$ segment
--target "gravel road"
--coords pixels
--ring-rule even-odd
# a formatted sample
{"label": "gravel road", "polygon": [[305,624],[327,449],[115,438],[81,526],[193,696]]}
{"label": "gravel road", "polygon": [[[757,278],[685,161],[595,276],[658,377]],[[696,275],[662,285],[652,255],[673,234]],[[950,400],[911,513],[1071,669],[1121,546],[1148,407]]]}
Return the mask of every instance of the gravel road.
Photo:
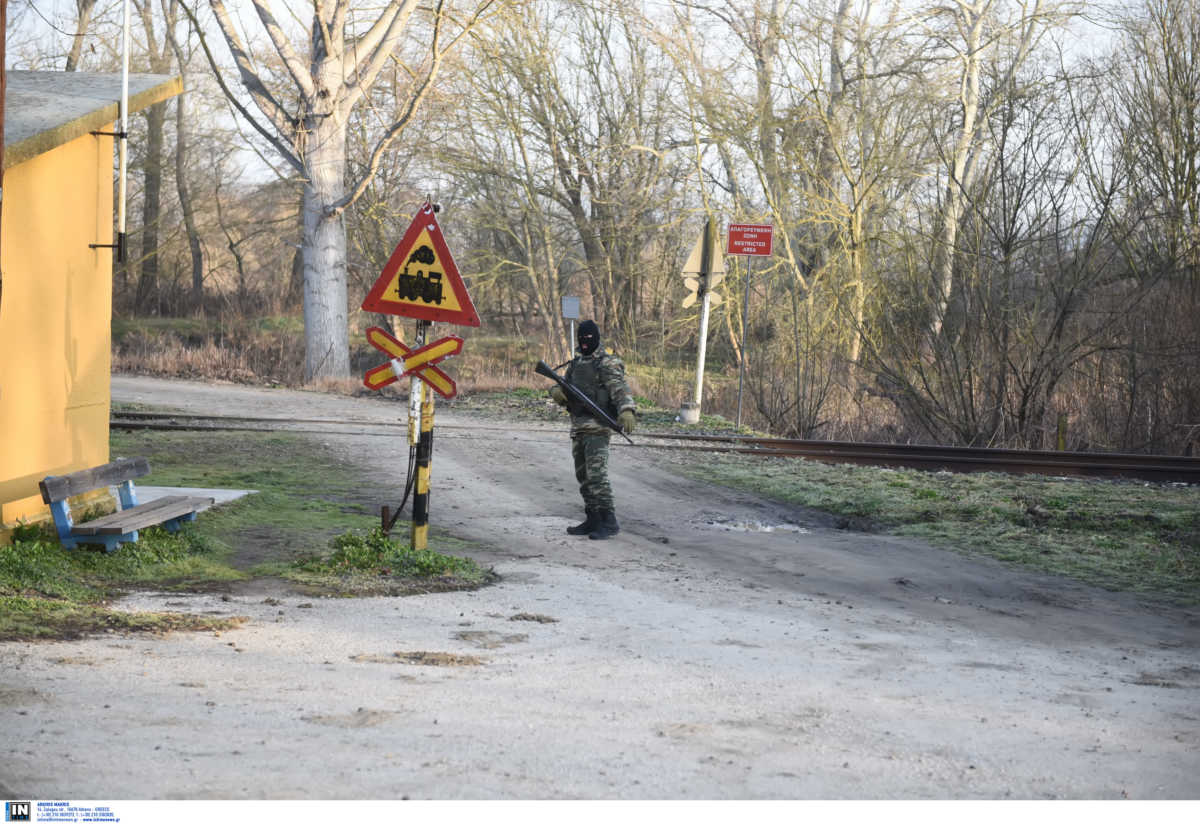
{"label": "gravel road", "polygon": [[[1130,597],[962,557],[915,542],[832,529],[800,510],[678,477],[666,451],[613,445],[612,472],[622,533],[602,543],[563,534],[580,515],[564,426],[518,431],[438,409],[431,503],[433,523],[488,547],[473,554],[503,579],[479,591],[397,598],[312,599],[265,581],[227,595],[139,592],[118,607],[249,616],[239,630],[155,638],[114,635],[74,642],[0,644],[0,712],[10,747],[0,766],[0,792],[9,798],[710,799],[1090,798],[1193,799],[1200,797],[1200,611],[1150,606]],[[301,392],[114,376],[113,399],[203,412],[396,421],[405,405]],[[346,435],[313,436],[362,459],[364,482],[391,491],[408,455],[406,444]]]}

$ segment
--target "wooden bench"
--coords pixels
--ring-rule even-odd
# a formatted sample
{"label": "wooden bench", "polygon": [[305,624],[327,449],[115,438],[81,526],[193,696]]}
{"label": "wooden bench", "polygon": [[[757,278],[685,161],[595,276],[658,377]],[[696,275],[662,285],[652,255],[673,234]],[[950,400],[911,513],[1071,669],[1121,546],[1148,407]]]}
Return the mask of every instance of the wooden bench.
{"label": "wooden bench", "polygon": [[[48,476],[40,484],[43,500],[50,506],[59,538],[64,547],[72,548],[81,543],[103,544],[110,552],[122,543],[137,541],[138,530],[161,524],[171,531],[178,531],[181,522],[195,520],[198,509],[214,504],[214,499],[194,496],[168,496],[138,505],[133,479],[147,475],[151,471],[146,458],[121,458],[110,463],[66,475]],[[121,508],[112,514],[76,525],[72,520],[68,498],[107,486],[117,486]]]}

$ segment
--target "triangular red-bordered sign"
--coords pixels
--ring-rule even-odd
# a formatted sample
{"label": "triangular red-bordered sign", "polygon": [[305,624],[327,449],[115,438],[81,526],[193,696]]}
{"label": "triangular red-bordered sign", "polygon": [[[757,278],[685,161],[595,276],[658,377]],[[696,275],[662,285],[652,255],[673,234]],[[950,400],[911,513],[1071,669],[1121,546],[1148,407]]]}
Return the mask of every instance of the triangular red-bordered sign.
{"label": "triangular red-bordered sign", "polygon": [[427,203],[419,209],[410,226],[388,260],[380,276],[362,303],[363,310],[424,320],[479,327],[480,321],[436,219],[433,205]]}

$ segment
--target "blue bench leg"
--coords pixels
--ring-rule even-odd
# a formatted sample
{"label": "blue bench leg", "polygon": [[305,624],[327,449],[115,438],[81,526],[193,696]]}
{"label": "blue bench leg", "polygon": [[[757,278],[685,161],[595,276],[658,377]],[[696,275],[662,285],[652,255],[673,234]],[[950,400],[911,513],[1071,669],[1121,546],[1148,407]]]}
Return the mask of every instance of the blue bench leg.
{"label": "blue bench leg", "polygon": [[197,516],[197,512],[191,512],[163,522],[163,526],[170,532],[174,533],[179,531],[181,527],[181,522],[186,521],[195,521]]}
{"label": "blue bench leg", "polygon": [[118,493],[122,510],[133,508],[138,505],[136,490],[132,480],[128,480],[118,486]]}
{"label": "blue bench leg", "polygon": [[50,508],[58,537],[65,548],[74,548],[78,542],[71,534],[73,527],[73,522],[67,500],[50,503]]}
{"label": "blue bench leg", "polygon": [[103,542],[105,547],[105,551],[110,553],[119,548],[120,544],[126,542],[136,542],[138,538],[137,530],[132,532],[116,535],[95,536],[94,542]]}

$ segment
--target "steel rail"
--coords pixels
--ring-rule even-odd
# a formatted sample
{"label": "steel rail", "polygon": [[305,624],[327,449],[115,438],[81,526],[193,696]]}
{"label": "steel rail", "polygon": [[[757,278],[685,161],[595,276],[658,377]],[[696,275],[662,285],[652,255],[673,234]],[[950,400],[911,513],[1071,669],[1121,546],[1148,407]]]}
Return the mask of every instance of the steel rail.
{"label": "steel rail", "polygon": [[[637,444],[643,448],[757,455],[761,457],[801,458],[820,462],[917,469],[926,471],[987,472],[1132,479],[1200,484],[1200,458],[1122,453],[1059,452],[1028,450],[766,438],[753,436],[639,432],[639,438],[683,442],[674,444]],[[129,430],[194,431],[216,430],[227,431],[290,432],[300,434],[394,436],[396,428],[407,428],[407,423],[354,419],[286,418],[141,412],[113,412],[110,427]],[[489,429],[547,434],[547,429],[488,427],[441,424],[441,428],[454,430]],[[303,429],[296,426],[317,425],[334,429]],[[378,428],[385,431],[367,431],[360,427]],[[179,421],[197,421],[203,424],[186,424]],[[343,428],[358,427],[350,432]]]}
{"label": "steel rail", "polygon": [[731,443],[747,454],[762,450],[817,460],[952,471],[1000,471],[1016,473],[1065,474],[1106,477],[1136,477],[1151,480],[1169,480],[1200,484],[1200,458],[1178,456],[1010,449],[762,438],[750,436],[698,436],[683,434],[676,437],[682,440],[721,441]]}

